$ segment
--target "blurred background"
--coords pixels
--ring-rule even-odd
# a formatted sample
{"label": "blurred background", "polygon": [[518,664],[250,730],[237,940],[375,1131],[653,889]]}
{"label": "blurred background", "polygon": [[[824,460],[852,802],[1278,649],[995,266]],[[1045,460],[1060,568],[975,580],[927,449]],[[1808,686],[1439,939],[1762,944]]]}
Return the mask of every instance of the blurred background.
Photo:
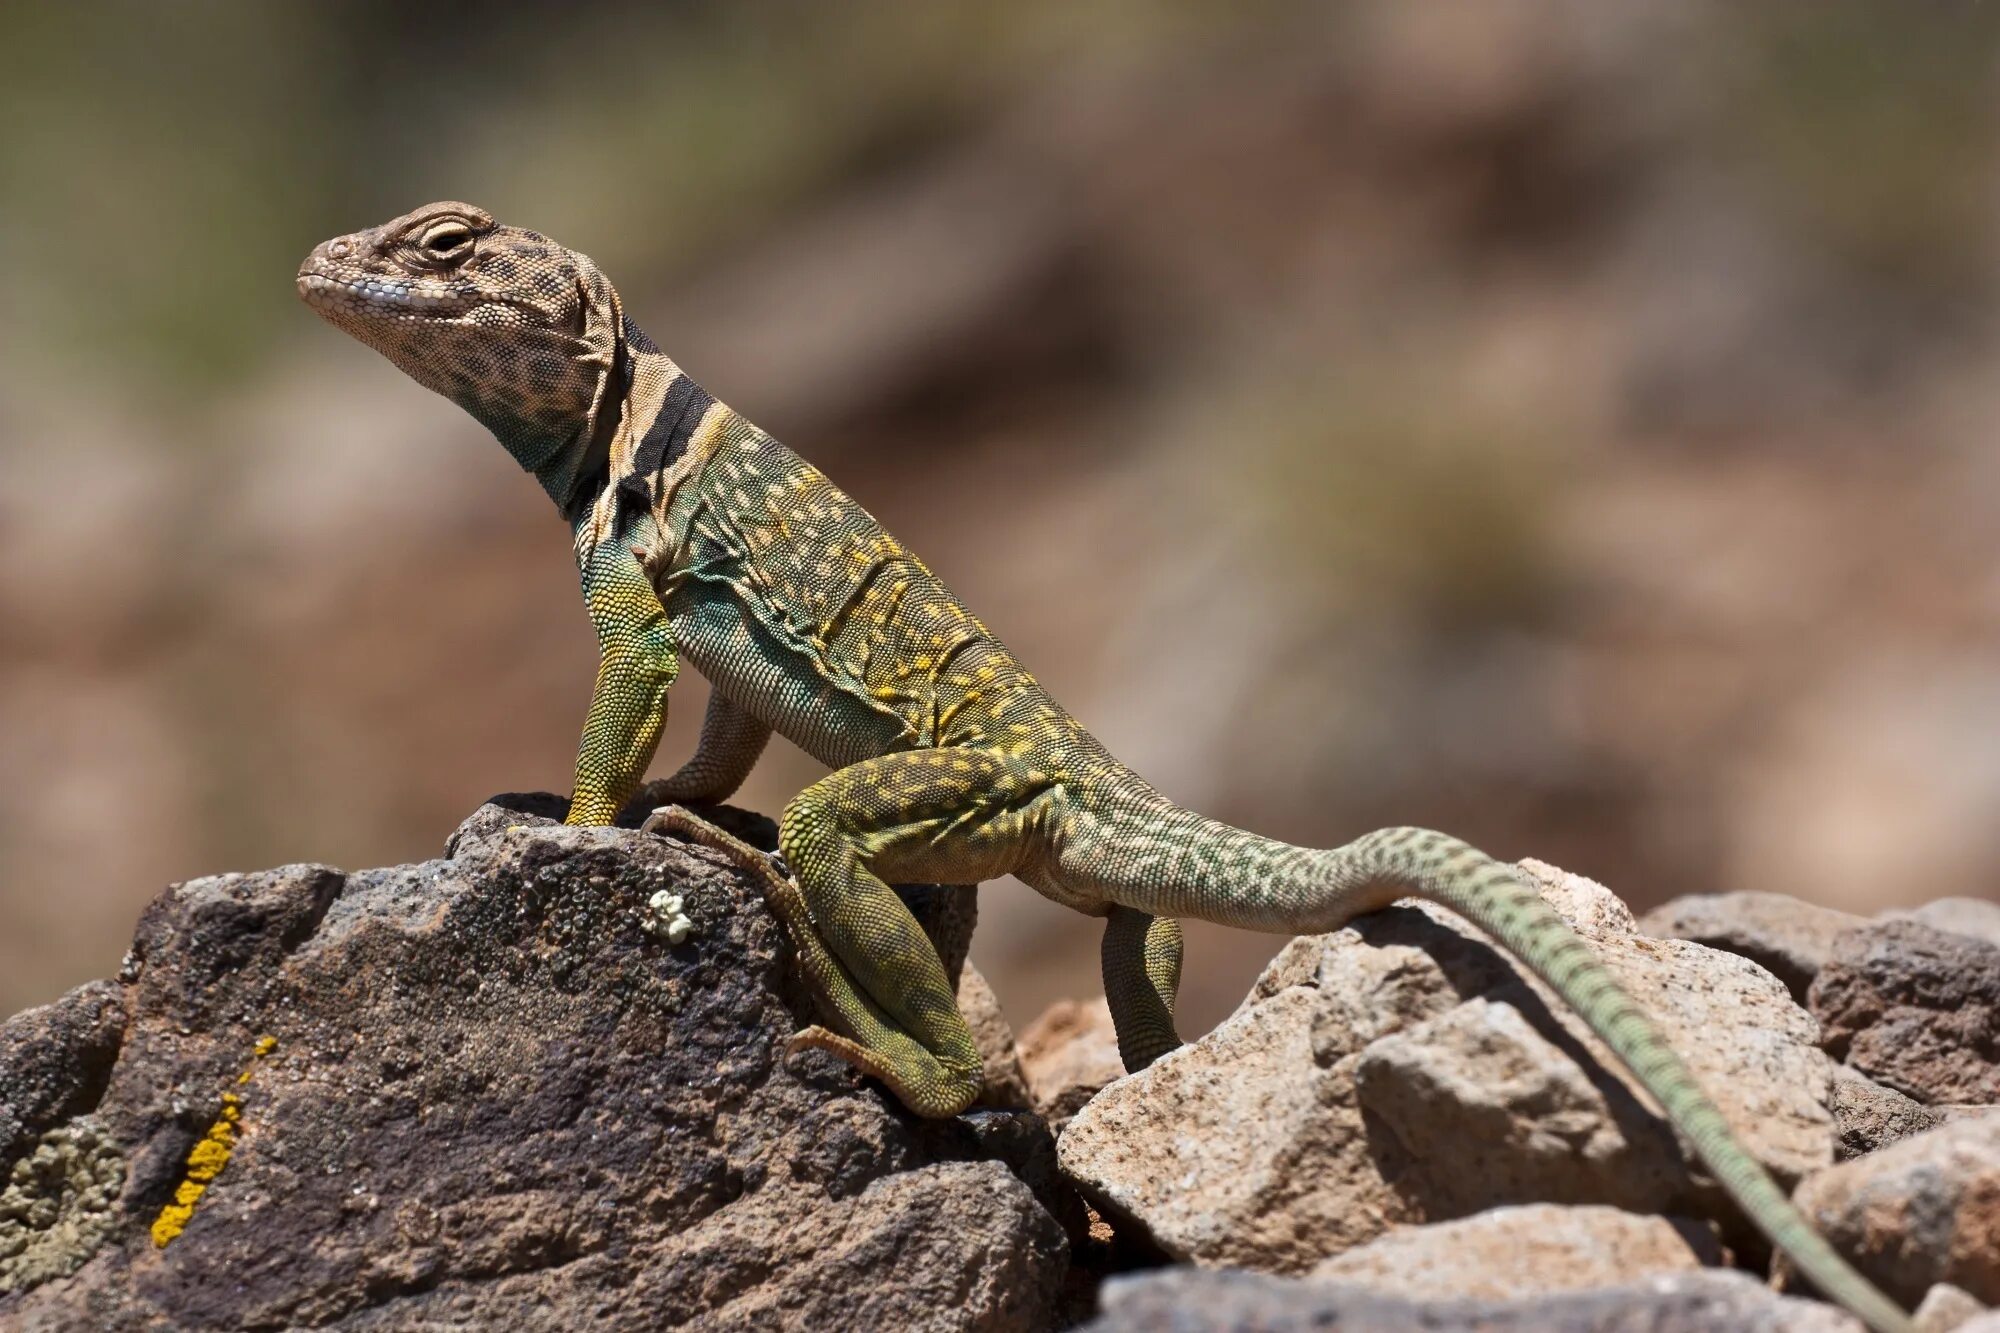
{"label": "blurred background", "polygon": [[[561,521],[477,425],[305,311],[291,277],[310,245],[438,198],[464,198],[597,257],[652,336],[711,390],[819,464],[927,560],[1110,747],[1184,803],[1264,832],[1326,846],[1388,821],[1426,823],[1599,878],[1639,907],[1682,893],[1755,887],[1862,912],[2000,888],[2000,362],[1994,321],[2000,187],[2000,5],[1559,0],[1396,3],[561,6],[351,3],[0,7],[0,1014],[115,970],[141,906],[169,880],[310,859],[356,868],[426,858],[486,795],[566,785],[596,659]],[[1054,998],[1097,990],[1096,927],[1008,882],[987,886],[975,954],[1018,1027]],[[1277,939],[1193,930],[1183,1026],[1199,1032],[1229,1010]],[[780,745],[739,799],[773,813],[816,769]],[[705,688],[689,673],[655,772],[680,762],[698,725]]]}

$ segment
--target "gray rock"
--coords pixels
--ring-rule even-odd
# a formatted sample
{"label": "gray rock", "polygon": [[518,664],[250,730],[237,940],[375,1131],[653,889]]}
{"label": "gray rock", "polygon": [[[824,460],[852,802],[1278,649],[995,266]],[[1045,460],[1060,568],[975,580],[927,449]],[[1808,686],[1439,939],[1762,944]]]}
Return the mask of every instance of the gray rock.
{"label": "gray rock", "polygon": [[1628,1283],[1644,1277],[1723,1264],[1724,1254],[1708,1224],[1689,1219],[1643,1216],[1605,1207],[1540,1204],[1498,1208],[1461,1220],[1395,1229],[1370,1243],[1319,1263],[1309,1276],[1397,1296],[1433,1301],[1460,1299],[1505,1300]]}
{"label": "gray rock", "polygon": [[1110,1280],[1102,1290],[1102,1317],[1082,1327],[1090,1333],[1303,1333],[1331,1328],[1366,1333],[1718,1333],[1865,1333],[1858,1320],[1830,1306],[1777,1295],[1746,1274],[1718,1271],[1672,1274],[1614,1287],[1505,1302],[1408,1300],[1350,1287],[1240,1272],[1181,1270]]}
{"label": "gray rock", "polygon": [[1885,914],[1885,919],[1911,919],[1940,930],[1967,935],[2000,946],[2000,904],[1989,900],[1963,897],[1947,897],[1932,901],[1912,910]]}
{"label": "gray rock", "polygon": [[1686,939],[1749,958],[1779,977],[1799,1003],[1804,1004],[1811,981],[1833,952],[1834,941],[1844,932],[1869,925],[1868,918],[1812,904],[1783,894],[1743,891],[1679,897],[1650,911],[1638,922],[1640,931],[1657,937]]}
{"label": "gray rock", "polygon": [[[1713,1187],[1690,1172],[1674,1133],[1650,1112],[1569,1009],[1448,911],[1418,904],[1374,913],[1333,934],[1294,941],[1275,958],[1243,1007],[1205,1038],[1106,1088],[1077,1115],[1057,1143],[1062,1169],[1122,1234],[1135,1230],[1177,1260],[1298,1275],[1403,1223],[1444,1221],[1508,1203],[1602,1203],[1635,1212],[1738,1218]],[[1529,865],[1550,900],[1591,935],[1611,966],[1690,1063],[1749,1147],[1781,1180],[1794,1181],[1831,1161],[1830,1069],[1813,1023],[1770,974],[1745,959],[1690,943],[1619,932],[1630,920],[1612,894],[1589,881]]]}
{"label": "gray rock", "polygon": [[1809,1005],[1822,1024],[1825,1049],[1873,1079],[1925,1103],[1990,1104],[2000,1100],[2000,946],[1910,920],[1888,921],[1844,936],[1811,988]]}
{"label": "gray rock", "polygon": [[[787,969],[785,939],[753,886],[711,854],[622,829],[570,829],[490,805],[466,822],[444,861],[350,874],[310,866],[193,881],[167,890],[143,915],[124,987],[91,988],[14,1020],[0,1039],[0,1078],[12,1140],[0,1172],[12,1192],[0,1205],[0,1326],[38,1328],[343,1327],[870,1327],[1025,1330],[1048,1327],[1067,1266],[1063,1232],[1011,1164],[1053,1188],[1052,1143],[1034,1116],[994,1111],[943,1123],[917,1121],[845,1066],[817,1051],[785,1059],[783,1041],[812,1011]],[[642,905],[663,887],[681,895],[697,933],[670,947],[640,928]],[[96,1226],[85,1203],[109,1181],[108,1226]]]}
{"label": "gray rock", "polygon": [[1850,1066],[1837,1064],[1834,1069],[1832,1108],[1838,1136],[1835,1152],[1837,1161],[1845,1161],[1867,1154],[1944,1123],[1945,1114],[1871,1080]]}
{"label": "gray rock", "polygon": [[1935,1283],[1950,1283],[1988,1306],[2000,1301],[2000,1158],[2000,1118],[1957,1120],[1814,1175],[1797,1190],[1795,1201],[1826,1237],[1889,1295],[1909,1308],[1921,1300]]}

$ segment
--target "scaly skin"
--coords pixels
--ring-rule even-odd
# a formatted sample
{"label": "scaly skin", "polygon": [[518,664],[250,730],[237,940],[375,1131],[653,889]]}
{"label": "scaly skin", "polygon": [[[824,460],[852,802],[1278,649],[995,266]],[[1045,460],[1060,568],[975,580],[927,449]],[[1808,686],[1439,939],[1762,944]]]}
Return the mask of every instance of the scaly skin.
{"label": "scaly skin", "polygon": [[892,883],[971,884],[1012,872],[1052,900],[1106,919],[1103,977],[1125,1064],[1136,1070],[1179,1044],[1172,1025],[1184,916],[1282,934],[1323,932],[1405,895],[1442,903],[1493,936],[1559,992],[1631,1069],[1749,1216],[1819,1288],[1882,1331],[1908,1329],[1904,1314],[1832,1251],[1739,1142],[1681,1061],[1586,945],[1512,870],[1448,835],[1408,827],[1380,830],[1332,851],[1294,847],[1200,817],[1163,798],[1083,730],[922,564],[809,464],[701,391],[625,317],[616,292],[589,259],[461,203],[440,203],[316,248],[299,271],[300,295],[322,315],[478,417],[543,485],[568,520],[602,659],[579,751],[570,823],[606,823],[636,793],[657,741],[681,653],[711,681],[716,695],[695,758],[644,794],[658,801],[722,800],[741,782],[774,729],[834,769],[786,806],[779,845],[795,876],[681,809],[660,810],[647,826],[716,846],[761,880],[836,1031],[810,1027],[793,1042],[831,1050],[879,1078],[917,1113],[950,1117],[979,1093],[982,1067],[943,963]]}

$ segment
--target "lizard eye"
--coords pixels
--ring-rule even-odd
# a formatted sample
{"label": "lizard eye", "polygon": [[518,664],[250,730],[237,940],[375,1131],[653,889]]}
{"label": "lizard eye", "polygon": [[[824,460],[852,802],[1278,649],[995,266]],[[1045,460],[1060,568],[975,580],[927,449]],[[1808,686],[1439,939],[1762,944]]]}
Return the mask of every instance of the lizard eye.
{"label": "lizard eye", "polygon": [[461,221],[448,219],[436,223],[423,233],[419,241],[419,246],[429,258],[436,260],[450,260],[458,257],[470,247],[473,237],[470,227]]}

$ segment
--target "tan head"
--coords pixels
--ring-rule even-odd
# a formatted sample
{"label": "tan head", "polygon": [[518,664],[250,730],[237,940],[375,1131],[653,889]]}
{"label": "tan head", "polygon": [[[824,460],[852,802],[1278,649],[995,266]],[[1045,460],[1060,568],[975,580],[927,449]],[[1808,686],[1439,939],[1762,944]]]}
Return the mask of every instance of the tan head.
{"label": "tan head", "polygon": [[529,230],[500,225],[482,209],[459,202],[433,203],[374,228],[329,240],[314,248],[298,271],[298,293],[321,317],[379,351],[419,382],[457,402],[495,433],[520,462],[556,494],[552,480],[572,481],[606,407],[615,415],[619,390],[610,383],[624,331],[619,296],[590,259]]}

